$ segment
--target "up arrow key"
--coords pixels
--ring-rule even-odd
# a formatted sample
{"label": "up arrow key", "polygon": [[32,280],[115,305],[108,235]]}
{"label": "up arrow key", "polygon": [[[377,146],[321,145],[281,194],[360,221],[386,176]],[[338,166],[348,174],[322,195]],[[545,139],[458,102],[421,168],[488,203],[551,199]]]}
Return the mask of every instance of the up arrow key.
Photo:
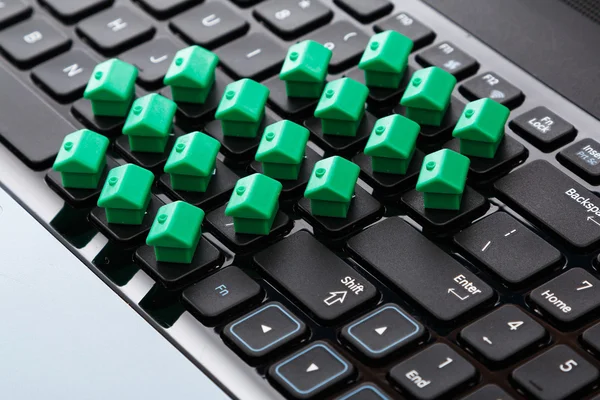
{"label": "up arrow key", "polygon": [[312,363],[311,363],[309,367],[308,367],[306,371],[307,373],[317,371],[319,370],[319,368],[316,364]]}
{"label": "up arrow key", "polygon": [[386,332],[388,328],[386,327],[379,327],[381,328],[376,328],[375,331],[377,334],[381,336],[382,335]]}

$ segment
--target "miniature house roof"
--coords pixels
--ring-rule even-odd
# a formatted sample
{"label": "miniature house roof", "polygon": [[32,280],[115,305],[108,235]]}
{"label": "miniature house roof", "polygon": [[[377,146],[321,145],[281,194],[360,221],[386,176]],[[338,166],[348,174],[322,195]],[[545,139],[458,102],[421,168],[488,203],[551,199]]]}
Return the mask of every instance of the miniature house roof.
{"label": "miniature house roof", "polygon": [[411,39],[395,31],[385,31],[371,37],[370,41],[363,54],[358,67],[363,70],[387,73],[401,73],[405,70],[409,56],[413,47],[413,43]]}
{"label": "miniature house roof", "polygon": [[311,40],[306,40],[290,47],[283,65],[279,76],[281,80],[288,81],[294,81],[312,83],[316,83],[324,81],[328,71],[328,66],[333,52],[319,43]]}
{"label": "miniature house roof", "polygon": [[413,154],[418,136],[420,131],[420,126],[415,122],[398,114],[396,114],[381,119],[377,121],[367,143],[364,153],[370,156],[403,159],[407,159]]}
{"label": "miniature house roof", "polygon": [[60,172],[75,173],[88,173],[93,174],[98,173],[105,164],[105,155],[110,141],[105,137],[90,130],[84,129],[72,133],[66,136],[63,141],[62,145],[54,163],[53,169]]}
{"label": "miniature house roof", "polygon": [[110,59],[96,66],[85,89],[84,96],[87,99],[99,101],[111,101],[120,102],[129,100],[134,90],[135,82],[138,72],[137,68],[118,59]]}
{"label": "miniature house roof", "polygon": [[359,175],[360,169],[357,165],[339,156],[333,156],[316,163],[304,195],[311,200],[316,200],[336,202],[348,202],[351,200],[355,190],[355,186]]}
{"label": "miniature house roof", "polygon": [[219,60],[218,56],[212,52],[196,45],[178,51],[175,56],[167,72],[163,81],[165,85],[194,88],[205,88],[211,85],[214,80],[215,70]]}
{"label": "miniature house roof", "polygon": [[146,245],[155,246],[177,248],[191,248],[197,243],[201,230],[197,228],[201,225],[205,215],[203,210],[199,208],[182,201],[178,201],[162,206],[159,210],[148,235]]}
{"label": "miniature house roof", "polygon": [[164,167],[164,171],[171,174],[198,176],[206,177],[213,173],[217,155],[221,145],[219,141],[201,132],[193,132],[178,138],[174,146]]}
{"label": "miniature house roof", "polygon": [[316,118],[321,118],[339,120],[354,121],[362,114],[369,91],[366,86],[350,78],[343,78],[330,82],[326,85],[314,114]]}
{"label": "miniature house roof", "polygon": [[509,117],[510,111],[507,107],[489,98],[485,98],[468,103],[453,132],[453,136],[462,139],[491,143],[496,143],[503,137],[504,133],[505,125]]}
{"label": "miniature house roof", "polygon": [[258,122],[262,118],[264,111],[264,106],[269,95],[269,89],[263,85],[250,79],[242,79],[231,83],[227,86],[215,115],[217,119],[244,122]]}
{"label": "miniature house roof", "polygon": [[278,208],[278,199],[282,189],[282,184],[275,180],[264,175],[257,173],[238,180],[224,214],[232,217],[252,219],[270,219]]}
{"label": "miniature house roof", "polygon": [[288,120],[283,120],[266,127],[255,157],[257,161],[264,162],[286,164],[300,164],[304,158],[306,145],[310,134],[308,129],[293,122]]}
{"label": "miniature house roof", "polygon": [[154,179],[153,173],[145,169],[133,164],[127,164],[112,169],[108,174],[98,202],[98,207],[125,209],[140,209],[144,207]]}
{"label": "miniature house roof", "polygon": [[401,105],[409,107],[440,111],[445,110],[451,96],[454,87],[456,83],[456,78],[451,74],[437,67],[431,67],[420,70],[417,70],[413,75],[401,100]]}
{"label": "miniature house roof", "polygon": [[420,192],[447,194],[461,194],[464,190],[465,184],[470,163],[469,158],[463,155],[448,149],[444,149],[430,154],[425,157],[416,188]]}
{"label": "miniature house roof", "polygon": [[177,107],[173,101],[157,93],[151,93],[135,100],[127,117],[123,130],[123,135],[153,137],[163,137],[169,135]]}

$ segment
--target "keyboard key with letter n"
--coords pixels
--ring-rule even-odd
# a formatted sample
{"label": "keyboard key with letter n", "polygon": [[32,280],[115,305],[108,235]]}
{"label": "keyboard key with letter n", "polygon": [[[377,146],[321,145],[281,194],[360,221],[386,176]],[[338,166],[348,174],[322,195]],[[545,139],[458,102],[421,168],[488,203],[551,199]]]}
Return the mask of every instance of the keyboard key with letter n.
{"label": "keyboard key with letter n", "polygon": [[317,317],[321,320],[328,322],[338,319],[352,310],[367,303],[375,298],[377,294],[375,287],[346,263],[313,237],[309,232],[301,231],[291,236],[259,253],[254,257],[254,261],[268,274]]}
{"label": "keyboard key with letter n", "polygon": [[515,171],[496,182],[495,187],[498,191],[501,199],[518,210],[525,212],[565,241],[571,247],[582,250],[592,247],[600,241],[600,198],[544,160],[537,160]]}
{"label": "keyboard key with letter n", "polygon": [[69,122],[54,110],[32,91],[24,85],[0,65],[0,92],[8,95],[0,96],[0,138],[12,150],[29,166],[35,169],[41,169],[50,166],[55,157],[65,135],[77,130]]}
{"label": "keyboard key with letter n", "polygon": [[457,318],[493,297],[494,292],[488,285],[400,218],[390,218],[362,232],[348,241],[349,249],[372,269],[409,296],[420,305],[440,320],[447,321]]}

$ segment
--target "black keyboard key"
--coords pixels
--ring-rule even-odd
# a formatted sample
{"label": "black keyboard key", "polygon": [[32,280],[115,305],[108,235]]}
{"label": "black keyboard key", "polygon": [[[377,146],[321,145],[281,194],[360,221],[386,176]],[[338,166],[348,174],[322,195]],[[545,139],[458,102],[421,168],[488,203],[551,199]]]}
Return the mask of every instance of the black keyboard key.
{"label": "black keyboard key", "polygon": [[369,383],[365,383],[354,389],[353,389],[339,397],[335,400],[390,400],[391,398],[386,395],[380,388],[373,384]]}
{"label": "black keyboard key", "polygon": [[478,75],[464,82],[459,88],[461,93],[470,100],[477,100],[483,98],[490,98],[507,107],[513,109],[518,106],[523,102],[524,96],[521,90],[516,87],[494,72],[487,72]]}
{"label": "black keyboard key", "polygon": [[450,398],[449,394],[459,389],[464,385],[475,379],[478,371],[466,360],[447,345],[438,343],[433,345],[394,367],[390,373],[390,379],[415,398],[422,399]]}
{"label": "black keyboard key", "polygon": [[581,268],[573,268],[539,287],[531,292],[530,298],[544,313],[548,314],[561,323],[568,323],[574,321],[587,315],[596,309],[600,306],[600,281],[588,272]]}
{"label": "black keyboard key", "polygon": [[537,147],[545,151],[551,151],[574,139],[577,133],[575,127],[545,107],[539,106],[517,117],[510,122],[510,127],[517,133],[525,138]]}
{"label": "black keyboard key", "polygon": [[123,126],[125,122],[125,117],[116,117],[96,116],[93,112],[90,101],[82,98],[73,103],[72,112],[76,119],[89,129],[107,136],[113,137],[121,135]]}
{"label": "black keyboard key", "polygon": [[141,16],[130,8],[120,6],[111,8],[93,16],[79,23],[77,27],[78,32],[95,48],[99,51],[107,55],[116,54],[135,46],[149,39],[153,36],[155,29],[149,21]]}
{"label": "black keyboard key", "polygon": [[584,344],[595,352],[597,357],[600,353],[600,323],[598,323],[584,331],[581,338]]}
{"label": "black keyboard key", "polygon": [[77,21],[98,11],[109,6],[113,3],[113,0],[79,0],[75,1],[71,0],[40,0],[40,2],[50,10],[53,15],[67,23]]}
{"label": "black keyboard key", "polygon": [[[480,184],[487,183],[496,179],[518,165],[528,157],[529,152],[521,143],[510,136],[505,135],[496,151],[494,158],[471,157],[471,163],[469,169],[469,179]],[[460,140],[455,138],[444,144],[444,148],[448,148],[460,153]]]}
{"label": "black keyboard key", "polygon": [[349,343],[363,355],[368,358],[378,360],[387,357],[401,349],[403,349],[412,344],[422,337],[425,331],[422,325],[416,321],[396,305],[392,304],[387,304],[346,326],[341,333],[342,338]]}
{"label": "black keyboard key", "polygon": [[591,184],[596,184],[600,183],[600,144],[595,139],[587,138],[569,146],[558,153],[557,157],[560,162],[579,176]]}
{"label": "black keyboard key", "polygon": [[[377,108],[374,111],[377,115],[386,116],[390,114],[388,110],[399,104],[401,97],[405,90],[415,70],[412,66],[408,66],[398,88],[393,89],[377,87],[370,87],[369,92],[368,103]],[[347,77],[351,78],[362,84],[366,84],[364,71],[358,68],[354,68],[343,74]]]}
{"label": "black keyboard key", "polygon": [[130,147],[129,137],[125,135],[120,135],[116,140],[114,144],[115,150],[122,155],[123,158],[130,162],[152,171],[158,174],[158,173],[162,172],[164,164],[165,164],[171,152],[178,135],[170,135],[166,144],[165,149],[162,153],[132,151]]}
{"label": "black keyboard key", "polygon": [[52,96],[57,100],[65,102],[71,101],[82,97],[85,88],[93,70],[98,62],[87,53],[78,49],[70,51],[50,60],[43,64],[35,68],[32,72],[32,78],[39,84]]}
{"label": "black keyboard key", "polygon": [[540,400],[559,400],[569,398],[576,395],[594,382],[600,375],[598,369],[581,356],[566,345],[557,345],[512,372],[512,377],[520,387],[524,389],[532,398]]}
{"label": "black keyboard key", "polygon": [[367,264],[371,270],[382,276],[405,293],[440,320],[449,321],[459,317],[493,297],[493,290],[484,282],[400,218],[390,218],[367,229],[349,240],[348,247],[356,256]]}
{"label": "black keyboard key", "polygon": [[216,52],[224,68],[233,75],[238,78],[249,78],[259,81],[276,73],[278,73],[286,55],[286,50],[278,43],[265,34],[261,33],[253,33],[228,44],[220,48]]}
{"label": "black keyboard key", "polygon": [[269,0],[255,7],[254,15],[270,29],[278,35],[286,39],[293,39],[302,35],[326,23],[332,18],[333,14],[331,10],[325,6],[318,0]]}
{"label": "black keyboard key", "polygon": [[175,54],[180,48],[169,39],[165,38],[158,38],[134,48],[120,56],[122,60],[138,67],[138,79],[141,84],[151,87],[155,87],[162,86],[163,79],[168,69]]}
{"label": "black keyboard key", "polygon": [[352,137],[348,136],[330,135],[323,134],[322,129],[322,124],[320,119],[315,117],[310,118],[304,122],[304,126],[311,131],[311,139],[328,153],[341,154],[352,154],[363,149],[372,131],[377,119],[374,115],[366,111],[362,120],[357,130],[356,135]]}
{"label": "black keyboard key", "polygon": [[368,1],[360,0],[334,0],[334,3],[358,20],[364,23],[371,22],[388,14],[392,11],[393,5],[389,0],[372,0]]}
{"label": "black keyboard key", "polygon": [[349,67],[358,63],[370,38],[364,32],[348,21],[338,21],[328,25],[308,36],[308,39],[313,40],[320,43],[332,51],[332,57],[329,64],[329,72],[334,73],[339,72]]}
{"label": "black keyboard key", "polygon": [[402,202],[408,209],[408,213],[420,223],[427,230],[435,231],[439,233],[447,234],[468,224],[486,213],[489,208],[489,204],[484,196],[483,196],[470,187],[466,186],[462,197],[460,209],[456,211],[452,211],[435,209],[428,209],[424,207],[423,193],[413,190],[406,193],[401,197]]}
{"label": "black keyboard key", "polygon": [[197,0],[138,0],[141,6],[154,16],[157,18],[162,19],[169,18],[191,6],[201,2]]}
{"label": "black keyboard key", "polygon": [[473,258],[484,265],[510,284],[520,284],[535,275],[557,264],[562,257],[560,252],[511,216],[503,212],[496,212],[464,230],[455,237],[456,243]]}
{"label": "black keyboard key", "polygon": [[211,2],[193,8],[175,17],[171,22],[171,28],[189,42],[211,49],[228,42],[244,34],[249,28],[249,24],[228,6],[219,2]]}
{"label": "black keyboard key", "polygon": [[271,367],[269,371],[269,376],[282,388],[295,399],[323,398],[324,394],[345,382],[354,374],[354,367],[327,344],[323,342],[316,342]]}
{"label": "black keyboard key", "polygon": [[583,249],[593,246],[600,241],[600,199],[589,191],[546,161],[536,160],[516,170],[495,183],[495,187],[501,196],[507,200],[518,209],[524,211],[534,218],[538,223],[546,227],[564,240],[572,247]]}
{"label": "black keyboard key", "polygon": [[43,169],[51,165],[63,140],[64,136],[76,130],[73,125],[53,109],[35,93],[18,80],[2,66],[0,66],[0,92],[4,94],[0,98],[0,139],[30,167],[36,169]]}
{"label": "black keyboard key", "polygon": [[373,300],[377,294],[375,287],[306,231],[301,231],[290,236],[257,254],[254,258],[255,262],[273,279],[319,319],[328,322],[335,320]]}
{"label": "black keyboard key", "polygon": [[32,12],[32,7],[20,0],[1,0],[3,5],[0,9],[0,29],[4,28],[30,16]]}
{"label": "black keyboard key", "polygon": [[67,38],[64,34],[53,27],[45,19],[33,18],[5,30],[0,33],[0,47],[10,60],[21,68],[25,68],[41,62],[67,50],[71,45],[71,40]]}
{"label": "black keyboard key", "polygon": [[268,101],[270,105],[275,111],[284,117],[295,119],[299,119],[312,116],[318,103],[319,99],[291,97],[287,97],[286,87],[285,82],[280,79],[278,75],[277,75],[269,79],[262,83],[269,88],[270,92]]}
{"label": "black keyboard key", "polygon": [[218,249],[205,238],[201,237],[191,263],[179,263],[159,262],[157,261],[154,248],[150,246],[143,246],[137,249],[135,256],[137,264],[149,275],[169,290],[176,290],[186,286],[207,275],[219,266],[222,258]]}
{"label": "black keyboard key", "polygon": [[376,32],[380,32],[390,30],[396,31],[410,38],[414,44],[413,51],[421,48],[429,44],[434,40],[436,35],[432,30],[410,15],[404,12],[398,14],[384,20],[375,25],[374,28]]}
{"label": "black keyboard key", "polygon": [[484,386],[465,397],[461,400],[514,400],[514,398],[508,394],[501,388],[493,384],[489,384]]}
{"label": "black keyboard key", "polygon": [[490,362],[495,363],[504,363],[516,357],[523,357],[525,351],[541,341],[546,337],[546,330],[533,319],[514,305],[505,305],[466,327],[461,331],[460,336],[470,348]]}
{"label": "black keyboard key", "polygon": [[420,64],[426,67],[432,66],[436,66],[445,70],[451,73],[459,80],[466,78],[476,72],[479,67],[479,63],[472,57],[460,49],[450,42],[442,42],[417,54],[416,59]]}
{"label": "black keyboard key", "polygon": [[247,308],[255,304],[261,300],[263,296],[262,287],[237,267],[231,266],[217,272],[184,290],[182,294],[182,299],[188,310],[193,314],[203,321],[214,321],[228,315],[236,313],[241,309]]}
{"label": "black keyboard key", "polygon": [[230,341],[246,356],[252,358],[261,358],[298,340],[307,333],[306,325],[289,311],[289,310],[279,303],[272,302],[231,323],[224,328],[223,335]]}

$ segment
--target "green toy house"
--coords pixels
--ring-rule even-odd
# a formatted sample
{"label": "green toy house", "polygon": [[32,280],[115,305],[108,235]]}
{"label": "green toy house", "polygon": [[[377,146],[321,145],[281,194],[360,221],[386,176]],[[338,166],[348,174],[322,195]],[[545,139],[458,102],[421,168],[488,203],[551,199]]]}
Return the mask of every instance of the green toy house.
{"label": "green toy house", "polygon": [[109,145],[109,140],[105,137],[90,130],[84,129],[71,133],[65,137],[57,156],[53,165],[53,169],[61,173],[62,186],[66,188],[89,189],[93,189],[97,188],[106,164],[106,152]]}
{"label": "green toy house", "polygon": [[241,233],[259,235],[268,235],[270,231],[279,207],[278,199],[282,189],[282,184],[275,180],[264,175],[256,173],[241,179],[237,182],[225,211],[225,215],[233,217],[234,229],[237,234]]}
{"label": "green toy house", "polygon": [[146,244],[154,247],[156,259],[160,262],[179,263],[191,263],[201,236],[201,227],[205,214],[203,210],[182,201],[178,201],[162,206],[158,211],[149,233],[147,237]]}
{"label": "green toy house", "polygon": [[128,136],[131,151],[160,153],[164,152],[170,134],[172,130],[173,122],[177,107],[174,102],[156,93],[152,93],[138,99],[134,102],[123,128],[123,134]]}
{"label": "green toy house", "polygon": [[467,104],[453,132],[453,136],[460,139],[460,152],[465,155],[486,158],[494,158],[499,145],[504,136],[505,129],[505,125],[509,117],[510,111],[507,107],[489,98],[484,98]]}
{"label": "green toy house", "polygon": [[153,173],[134,164],[127,164],[112,169],[108,174],[107,178],[98,201],[98,206],[104,208],[106,213],[106,218],[109,223],[116,224],[139,225],[141,224],[151,198],[151,188],[154,178]]}
{"label": "green toy house", "polygon": [[175,102],[194,103],[203,104],[211,90],[215,80],[215,71],[219,60],[216,54],[199,46],[195,45],[178,51],[175,55],[173,60],[163,80],[164,84],[171,87],[172,97]]}
{"label": "green toy house", "polygon": [[205,192],[209,185],[215,169],[217,155],[221,146],[220,142],[209,136],[200,132],[192,132],[178,138],[163,170],[170,175],[171,185],[174,190],[179,190],[195,192]]}
{"label": "green toy house", "polygon": [[316,163],[304,194],[304,196],[310,200],[311,208],[311,213],[316,216],[344,218],[346,217],[353,197],[360,170],[357,165],[339,156],[335,156],[321,160]]}
{"label": "green toy house", "polygon": [[416,190],[423,193],[424,203],[425,208],[432,209],[459,210],[463,193],[464,192],[470,161],[468,157],[448,149],[444,149],[427,155],[424,159],[418,180]]}
{"label": "green toy house", "polygon": [[319,43],[311,40],[305,40],[290,47],[282,67],[279,77],[286,85],[286,90],[288,97],[317,98],[321,96],[327,75],[329,62],[332,56],[332,51]]}
{"label": "green toy house", "polygon": [[266,103],[270,92],[267,87],[259,83],[249,79],[243,79],[229,84],[226,88],[215,115],[216,119],[221,120],[223,135],[228,136],[255,138],[257,134],[264,116]]}
{"label": "green toy house", "polygon": [[93,114],[97,116],[104,116],[125,117],[127,113],[135,95],[135,82],[137,78],[138,72],[137,68],[129,64],[117,59],[111,59],[97,65],[92,73],[84,92],[84,98],[91,100]]}
{"label": "green toy house", "polygon": [[359,63],[359,69],[364,70],[366,85],[370,87],[378,87],[394,89],[398,88],[404,75],[408,63],[408,59],[413,47],[413,42],[407,37],[395,31],[385,31],[371,37],[370,41],[365,50]]}
{"label": "green toy house", "polygon": [[364,150],[365,154],[371,157],[372,167],[374,172],[393,174],[405,174],[414,154],[416,147],[416,143],[420,130],[420,126],[415,122],[400,115],[396,114],[378,120],[375,125]]}
{"label": "green toy house", "polygon": [[429,67],[415,72],[412,77],[402,98],[400,104],[406,108],[406,117],[422,125],[426,125],[437,126],[441,125],[443,119],[450,104],[453,89],[457,82],[455,77],[451,74],[438,67]]}
{"label": "green toy house", "polygon": [[368,88],[364,85],[350,78],[342,78],[334,81],[329,82],[326,86],[315,111],[314,116],[321,119],[322,129],[323,134],[346,136],[355,136],[364,115],[365,109],[365,105],[369,92]]}
{"label": "green toy house", "polygon": [[297,179],[305,154],[305,150],[309,136],[309,130],[289,120],[284,120],[268,126],[265,130],[258,148],[255,159],[262,163],[262,170],[264,174],[274,179],[291,180]]}

